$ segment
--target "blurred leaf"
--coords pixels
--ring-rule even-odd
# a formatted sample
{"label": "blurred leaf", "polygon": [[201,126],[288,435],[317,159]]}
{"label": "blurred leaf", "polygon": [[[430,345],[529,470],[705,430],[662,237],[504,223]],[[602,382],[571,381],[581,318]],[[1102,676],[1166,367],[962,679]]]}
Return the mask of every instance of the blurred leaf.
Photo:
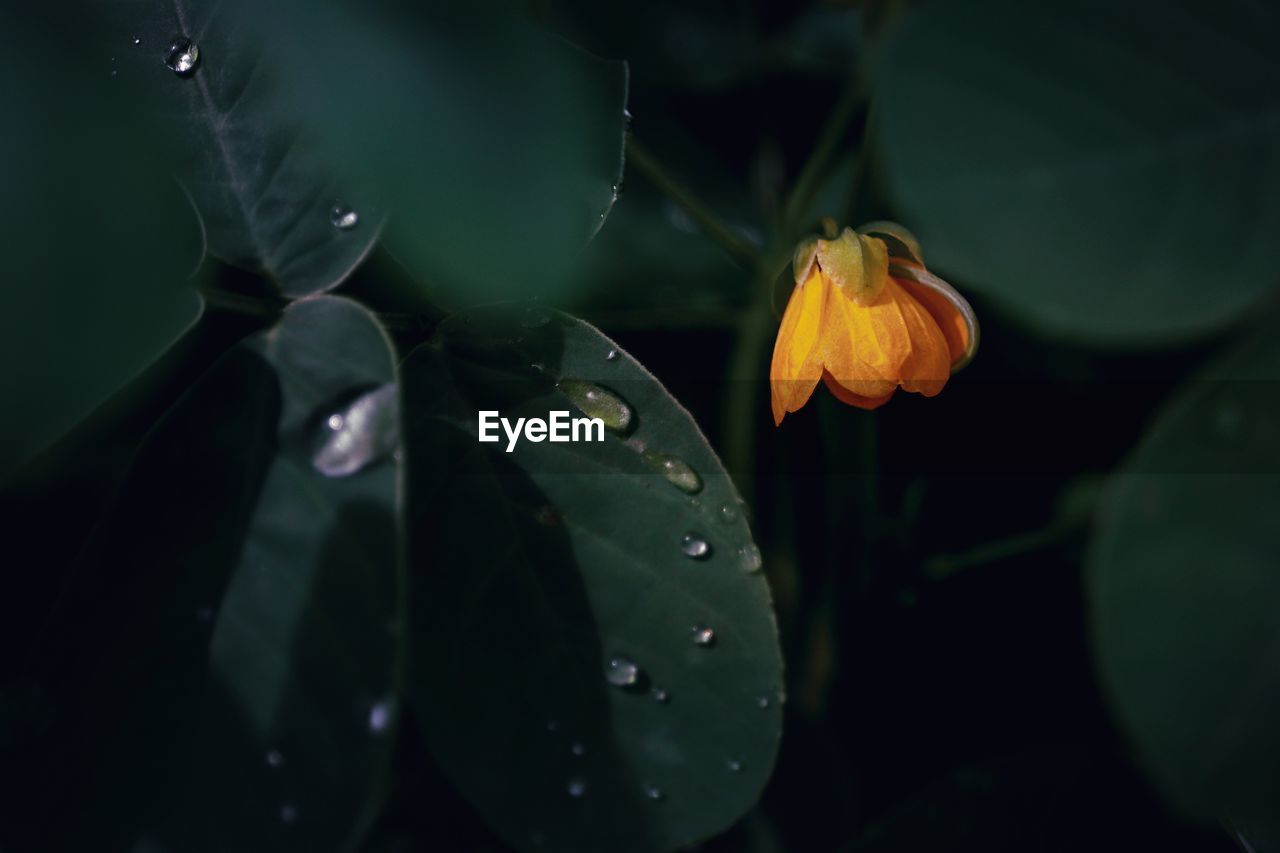
{"label": "blurred leaf", "polygon": [[1153,0],[1119,4],[1096,0],[1064,5],[992,0],[961,4],[934,1],[912,13],[884,44],[874,70],[883,160],[901,221],[920,235],[928,261],[970,287],[998,298],[1025,320],[1053,334],[1106,343],[1152,343],[1201,334],[1223,327],[1280,284],[1280,253],[1272,236],[1280,229],[1280,74],[1274,45],[1280,37],[1280,10],[1248,0],[1171,7]]}
{"label": "blurred leaf", "polygon": [[1280,800],[1280,733],[1274,723],[1280,703],[1280,630],[1275,603],[1280,597],[1280,531],[1275,522],[1280,509],[1280,385],[1280,340],[1269,331],[1227,353],[1165,409],[1111,486],[1100,514],[1090,565],[1093,624],[1100,673],[1115,710],[1147,767],[1178,802],[1208,819],[1227,816],[1272,833],[1279,827],[1275,806]]}
{"label": "blurred leaf", "polygon": [[0,106],[16,131],[0,136],[0,166],[6,199],[0,217],[0,249],[6,261],[6,282],[0,290],[0,359],[5,365],[0,387],[7,409],[0,432],[0,481],[22,462],[53,443],[151,363],[194,323],[201,313],[201,301],[184,281],[200,256],[199,227],[179,187],[156,165],[146,141],[123,126],[106,67],[48,62],[67,34],[54,34],[25,18],[23,23],[0,21],[0,73],[24,84],[8,86],[0,96]]}
{"label": "blurred leaf", "polygon": [[[408,525],[416,581],[411,698],[440,766],[487,821],[518,849],[668,851],[725,829],[754,803],[771,771],[780,733],[781,662],[769,594],[738,496],[722,466],[689,416],[649,373],[590,325],[533,307],[514,333],[488,312],[452,318],[436,345],[416,349],[403,365],[410,494]],[[506,418],[545,417],[554,409],[576,414],[575,404],[619,426],[601,442],[557,443],[479,444],[476,412],[496,409]]]}
{"label": "blurred leaf", "polygon": [[370,314],[347,300],[321,296],[292,304],[278,325],[233,350],[184,397],[150,435],[118,500],[103,521],[60,612],[43,670],[59,710],[38,788],[40,826],[70,848],[177,850],[352,850],[380,799],[396,712],[399,617],[396,609],[397,467],[382,457],[350,476],[324,476],[311,461],[334,440],[329,420],[367,390],[396,380],[390,344]]}
{"label": "blurred leaf", "polygon": [[[317,144],[317,133],[298,122],[278,81],[280,68],[271,43],[248,16],[260,18],[262,13],[239,4],[181,0],[113,0],[106,10],[105,46],[111,51],[118,84],[127,89],[180,161],[180,174],[204,220],[211,253],[225,261],[268,276],[285,295],[298,296],[336,288],[375,245],[382,216],[367,192],[357,192],[339,180]],[[194,67],[183,75],[166,66],[173,44],[185,36],[199,49]],[[335,226],[335,207],[354,211],[357,220],[349,229]]]}
{"label": "blurred leaf", "polygon": [[627,77],[625,64],[600,60],[515,18],[510,9],[491,3],[446,6],[385,0],[350,9],[295,0],[263,10],[255,3],[250,10],[262,20],[276,60],[287,77],[291,102],[330,144],[340,162],[350,163],[389,200],[394,214],[384,242],[442,305],[460,307],[517,295],[551,294],[566,280],[565,271],[605,220],[621,178]]}

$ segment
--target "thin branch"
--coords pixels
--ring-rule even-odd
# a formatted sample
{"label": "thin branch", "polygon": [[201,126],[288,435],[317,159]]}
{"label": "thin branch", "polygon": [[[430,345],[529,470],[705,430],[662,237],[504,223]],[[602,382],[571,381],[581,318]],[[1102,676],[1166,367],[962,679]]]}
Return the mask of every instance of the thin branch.
{"label": "thin branch", "polygon": [[681,207],[702,229],[706,235],[728,253],[735,263],[748,270],[755,269],[759,262],[759,252],[722,221],[712,210],[666,170],[648,150],[632,136],[627,141],[626,151],[628,163],[632,165],[672,201]]}

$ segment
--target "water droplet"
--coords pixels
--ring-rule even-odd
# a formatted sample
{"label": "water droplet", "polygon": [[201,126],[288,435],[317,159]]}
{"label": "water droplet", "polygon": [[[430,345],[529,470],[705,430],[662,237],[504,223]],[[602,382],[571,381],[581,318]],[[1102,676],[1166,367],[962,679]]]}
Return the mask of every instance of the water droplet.
{"label": "water droplet", "polygon": [[614,361],[618,358],[619,354],[616,349],[610,349],[606,355],[606,360],[610,361]]}
{"label": "water droplet", "polygon": [[574,742],[570,747],[571,754],[577,757],[582,757],[586,751],[585,745],[580,742]]}
{"label": "water droplet", "polygon": [[526,329],[535,329],[546,325],[551,320],[551,315],[546,311],[542,309],[534,307],[530,307],[525,309],[520,321],[520,325]]}
{"label": "water droplet", "polygon": [[667,690],[659,688],[654,688],[652,691],[652,696],[655,701],[659,703],[664,703],[668,702],[670,697]]}
{"label": "water droplet", "polygon": [[736,508],[731,504],[726,503],[720,507],[717,517],[723,524],[734,524],[738,519],[738,513]]}
{"label": "water droplet", "polygon": [[292,824],[296,822],[299,815],[296,806],[286,803],[280,807],[280,819],[282,823],[288,824]]}
{"label": "water droplet", "polygon": [[142,41],[140,37],[135,37],[133,40],[133,44],[136,46],[141,44]]}
{"label": "water droplet", "polygon": [[330,222],[337,230],[348,231],[355,228],[359,223],[360,219],[358,211],[343,202],[336,202],[330,210]]}
{"label": "water droplet", "polygon": [[318,448],[313,455],[312,464],[320,473],[330,477],[341,477],[353,474],[391,454],[399,444],[399,404],[396,383],[389,383],[360,396],[343,411],[329,415],[326,419]]}
{"label": "water droplet", "polygon": [[383,733],[388,727],[392,719],[393,706],[391,700],[383,700],[374,704],[370,709],[368,716],[368,729],[375,734]]}
{"label": "water droplet", "polygon": [[711,547],[709,543],[697,533],[693,532],[688,532],[682,537],[680,545],[681,551],[684,555],[693,559],[706,559],[711,554]]}
{"label": "water droplet", "polygon": [[756,698],[756,706],[762,710],[768,709],[771,705],[771,701],[769,697],[765,695],[762,695]]}
{"label": "water droplet", "polygon": [[645,791],[645,795],[650,801],[659,802],[665,799],[663,792],[656,786],[651,785],[646,787]]}
{"label": "water droplet", "polygon": [[730,759],[726,762],[726,766],[729,771],[733,773],[738,773],[742,771],[743,767],[742,763],[736,759]]}
{"label": "water droplet", "polygon": [[[193,72],[200,60],[200,50],[198,45],[190,39],[180,35],[172,40],[165,55],[165,63],[167,67],[179,76],[188,76]],[[134,44],[138,44],[140,40],[136,39]]]}
{"label": "water droplet", "polygon": [[274,749],[267,752],[265,758],[267,765],[275,769],[283,765],[283,756],[279,751]]}
{"label": "water droplet", "polygon": [[628,687],[636,684],[640,676],[640,668],[632,661],[623,657],[617,657],[609,660],[606,672],[606,679],[610,684],[620,687]]}
{"label": "water droplet", "polygon": [[703,485],[701,479],[695,470],[684,461],[673,455],[651,451],[645,451],[643,457],[648,466],[682,491],[688,494],[694,494],[700,491]]}
{"label": "water droplet", "polygon": [[630,428],[632,421],[632,412],[630,406],[614,393],[590,382],[578,380],[563,380],[558,383],[558,388],[585,414],[591,418],[599,418],[607,428],[615,432],[624,433]]}
{"label": "water droplet", "polygon": [[716,638],[715,632],[712,628],[704,626],[694,626],[691,630],[693,642],[698,646],[707,647],[714,645]]}
{"label": "water droplet", "polygon": [[763,567],[763,558],[760,549],[753,543],[747,543],[739,548],[738,552],[740,565],[743,570],[747,572],[757,572]]}
{"label": "water droplet", "polygon": [[574,777],[569,780],[567,786],[567,792],[571,798],[581,798],[586,792],[586,784],[583,779]]}

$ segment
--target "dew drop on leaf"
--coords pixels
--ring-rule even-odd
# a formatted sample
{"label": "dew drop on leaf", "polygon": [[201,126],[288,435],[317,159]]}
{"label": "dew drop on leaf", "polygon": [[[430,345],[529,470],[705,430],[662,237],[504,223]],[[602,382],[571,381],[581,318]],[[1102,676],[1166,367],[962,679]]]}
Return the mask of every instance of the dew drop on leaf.
{"label": "dew drop on leaf", "polygon": [[606,355],[606,360],[611,361],[615,361],[618,357],[618,351],[615,349],[610,349]]}
{"label": "dew drop on leaf", "polygon": [[354,229],[359,223],[360,219],[358,211],[343,202],[338,202],[330,209],[330,223],[337,229],[341,231],[348,231]]}
{"label": "dew drop on leaf", "polygon": [[732,524],[738,520],[738,511],[732,504],[726,503],[720,507],[717,517],[723,524]]}
{"label": "dew drop on leaf", "polygon": [[370,709],[368,716],[368,729],[375,734],[380,734],[387,730],[392,718],[392,703],[388,700],[383,700],[374,704]]}
{"label": "dew drop on leaf", "polygon": [[[193,72],[200,60],[200,50],[198,45],[190,39],[184,36],[174,37],[166,52],[165,59],[166,66],[176,74],[180,76],[188,76]],[[139,43],[139,39],[135,39],[135,44]]]}
{"label": "dew drop on leaf", "polygon": [[592,383],[579,380],[563,380],[558,383],[559,389],[588,417],[600,419],[608,429],[620,433],[627,432],[633,420],[631,407],[614,393]]}
{"label": "dew drop on leaf", "polygon": [[763,565],[763,558],[760,549],[753,543],[747,543],[739,548],[738,554],[741,567],[744,571],[753,573],[759,571]]}
{"label": "dew drop on leaf", "polygon": [[394,383],[388,383],[360,396],[343,410],[329,415],[325,418],[317,448],[311,461],[318,472],[330,477],[349,476],[390,455],[399,443],[399,411],[397,387]]}
{"label": "dew drop on leaf", "polygon": [[714,645],[716,638],[715,632],[712,628],[704,626],[694,626],[691,630],[693,642],[698,646],[707,647]]}
{"label": "dew drop on leaf", "polygon": [[682,491],[688,494],[694,494],[700,491],[702,487],[702,480],[694,469],[681,459],[672,455],[648,450],[643,453],[644,459],[648,466]]}
{"label": "dew drop on leaf", "polygon": [[615,657],[610,660],[606,669],[606,679],[610,684],[620,687],[630,687],[638,682],[640,675],[640,669],[634,662],[624,657]]}
{"label": "dew drop on leaf", "polygon": [[688,532],[682,537],[680,545],[681,552],[686,556],[693,559],[705,559],[711,554],[711,546],[702,536],[694,532]]}

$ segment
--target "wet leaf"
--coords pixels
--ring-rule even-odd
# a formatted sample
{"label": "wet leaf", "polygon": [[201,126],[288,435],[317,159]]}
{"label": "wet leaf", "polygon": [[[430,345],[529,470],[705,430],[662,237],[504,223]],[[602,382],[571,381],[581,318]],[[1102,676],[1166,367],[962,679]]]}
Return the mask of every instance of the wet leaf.
{"label": "wet leaf", "polygon": [[[336,163],[319,144],[319,134],[302,121],[280,79],[281,65],[270,36],[257,25],[263,13],[239,2],[214,3],[197,0],[114,0],[104,8],[103,48],[115,58],[116,84],[132,93],[151,129],[165,140],[179,160],[179,175],[204,220],[211,255],[266,276],[288,297],[334,289],[354,270],[376,243],[383,217],[379,204],[335,168]],[[187,47],[178,53],[187,68],[172,57],[180,44]]]}
{"label": "wet leaf", "polygon": [[[406,436],[411,490],[407,526],[416,585],[411,698],[440,766],[493,828],[519,849],[654,851],[672,849],[723,830],[750,808],[771,772],[781,725],[781,664],[770,600],[737,491],[689,415],[642,367],[590,325],[534,307],[516,323],[498,322],[487,312],[453,318],[442,329],[438,345],[419,348],[403,364]],[[554,409],[581,416],[573,402],[592,386],[629,407],[630,419],[599,442],[556,443],[522,440],[507,454],[505,444],[478,442],[478,410],[493,410],[508,418],[545,417]],[[675,467],[652,464],[654,453],[679,462]]]}
{"label": "wet leaf", "polygon": [[181,399],[148,438],[118,499],[91,542],[43,654],[42,675],[58,713],[37,762],[46,769],[34,797],[35,850],[80,848],[213,851],[231,849],[350,850],[364,832],[378,802],[396,720],[400,629],[396,585],[397,466],[384,454],[345,476],[331,476],[313,467],[312,456],[329,431],[329,418],[365,391],[395,380],[390,344],[370,313],[346,300],[320,296],[291,305],[278,325],[233,350]]}

